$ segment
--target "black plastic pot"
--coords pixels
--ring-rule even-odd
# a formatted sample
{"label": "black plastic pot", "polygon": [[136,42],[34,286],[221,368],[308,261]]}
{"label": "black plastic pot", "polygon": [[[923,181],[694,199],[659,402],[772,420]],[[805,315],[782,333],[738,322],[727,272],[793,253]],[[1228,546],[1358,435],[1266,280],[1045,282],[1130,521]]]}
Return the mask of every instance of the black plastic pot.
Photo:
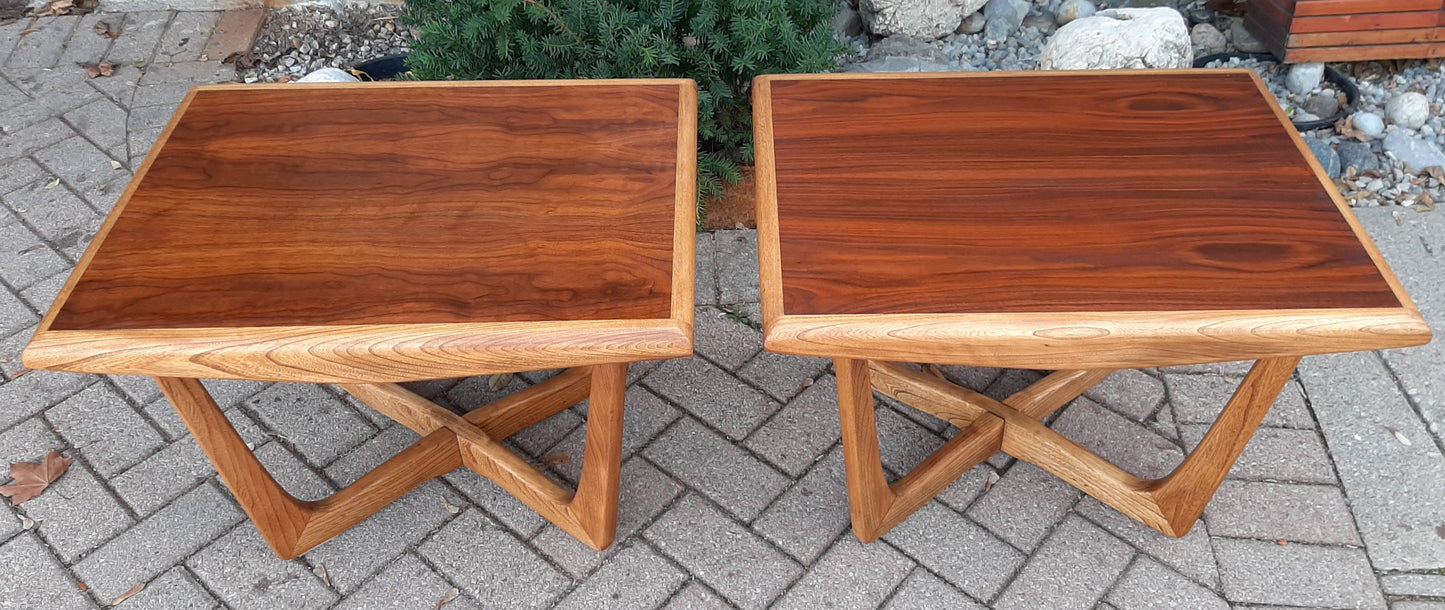
{"label": "black plastic pot", "polygon": [[[1324,69],[1323,79],[1339,88],[1346,96],[1347,101],[1334,116],[1326,117],[1313,121],[1297,121],[1293,124],[1300,131],[1308,131],[1332,127],[1339,121],[1353,112],[1358,102],[1359,90],[1348,77],[1327,66]],[[1269,54],[1257,53],[1219,53],[1198,58],[1194,62],[1194,67],[1201,68],[1214,61],[1236,58],[1278,63],[1278,59]]]}
{"label": "black plastic pot", "polygon": [[399,75],[409,71],[405,64],[408,54],[403,53],[381,57],[357,64],[353,69],[359,73],[358,77],[365,81],[367,80],[374,81],[395,79]]}

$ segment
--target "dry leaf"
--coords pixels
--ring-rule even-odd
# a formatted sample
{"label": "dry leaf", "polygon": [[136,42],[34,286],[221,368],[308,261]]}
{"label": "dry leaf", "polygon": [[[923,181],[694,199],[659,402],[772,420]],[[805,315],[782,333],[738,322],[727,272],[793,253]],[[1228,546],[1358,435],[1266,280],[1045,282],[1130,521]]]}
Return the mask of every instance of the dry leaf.
{"label": "dry leaf", "polygon": [[113,75],[114,71],[114,65],[110,62],[101,62],[97,64],[82,64],[87,69],[87,73],[90,78],[105,77],[109,77]]}
{"label": "dry leaf", "polygon": [[22,462],[11,464],[10,475],[14,482],[0,488],[0,495],[11,497],[13,506],[17,506],[41,494],[53,482],[65,473],[74,459],[65,457],[58,451],[52,450],[38,463]]}
{"label": "dry leaf", "polygon": [[318,564],[313,570],[313,574],[320,578],[327,587],[331,587],[332,585],[328,574],[324,564]]}
{"label": "dry leaf", "polygon": [[802,381],[800,385],[798,390],[801,391],[814,385],[814,379],[808,378]]}
{"label": "dry leaf", "polygon": [[243,52],[234,52],[225,57],[222,61],[223,64],[233,64],[237,70],[245,70],[253,67],[258,63],[258,58],[252,52],[247,51]]}
{"label": "dry leaf", "polygon": [[1368,141],[1369,137],[1362,131],[1354,127],[1353,122],[1353,117],[1351,116],[1336,122],[1335,127],[1338,132],[1344,137],[1353,138],[1359,141]]}
{"label": "dry leaf", "polygon": [[46,184],[45,188],[48,189],[54,188],[60,184],[60,180],[58,177],[54,177]]}
{"label": "dry leaf", "polygon": [[94,26],[93,30],[96,34],[113,39],[117,38],[120,34],[119,30],[112,27],[110,23],[104,21],[100,21]]}
{"label": "dry leaf", "polygon": [[1445,167],[1437,165],[1427,167],[1423,170],[1426,174],[1438,180],[1445,180]]}
{"label": "dry leaf", "polygon": [[565,464],[571,462],[572,457],[569,453],[563,452],[556,452],[545,455],[543,459],[547,464]]}
{"label": "dry leaf", "polygon": [[986,480],[984,489],[985,493],[991,490],[995,483],[997,483],[1000,478],[996,471],[990,471],[990,472]]}
{"label": "dry leaf", "polygon": [[39,29],[35,28],[31,28],[20,31],[20,35],[22,37],[39,31]]}
{"label": "dry leaf", "polygon": [[443,495],[442,500],[445,510],[450,514],[455,515],[460,513],[462,509],[459,507],[454,505]]}
{"label": "dry leaf", "polygon": [[438,610],[448,603],[456,599],[460,593],[459,589],[453,587],[447,591],[444,595],[438,602],[434,608],[434,610]]}
{"label": "dry leaf", "polygon": [[34,520],[25,515],[19,515],[21,522],[22,526],[22,530],[29,530],[35,527],[36,523]]}
{"label": "dry leaf", "polygon": [[120,604],[145,589],[146,583],[138,583],[132,588],[111,601],[112,606]]}
{"label": "dry leaf", "polygon": [[276,81],[279,83],[288,83],[293,79],[293,75],[287,74],[281,77]]}
{"label": "dry leaf", "polygon": [[110,163],[113,170],[118,170],[122,169],[122,165],[119,161],[111,160]]}
{"label": "dry leaf", "polygon": [[1435,203],[1432,196],[1428,193],[1424,193],[1419,197],[1417,205],[1413,208],[1418,212],[1429,212],[1435,210]]}
{"label": "dry leaf", "polygon": [[506,387],[512,383],[513,377],[513,373],[498,373],[490,376],[488,380],[488,388],[492,391],[498,391]]}
{"label": "dry leaf", "polygon": [[1400,443],[1408,447],[1412,446],[1412,442],[1402,433],[1395,429],[1390,427],[1385,427],[1396,439]]}
{"label": "dry leaf", "polygon": [[1277,542],[1278,545],[1284,546],[1289,544],[1289,541],[1285,539],[1278,539]]}
{"label": "dry leaf", "polygon": [[83,582],[77,582],[77,587],[82,591],[88,591],[89,587]]}
{"label": "dry leaf", "polygon": [[1398,211],[1392,211],[1392,215],[1394,219],[1397,226],[1402,226],[1402,214]]}

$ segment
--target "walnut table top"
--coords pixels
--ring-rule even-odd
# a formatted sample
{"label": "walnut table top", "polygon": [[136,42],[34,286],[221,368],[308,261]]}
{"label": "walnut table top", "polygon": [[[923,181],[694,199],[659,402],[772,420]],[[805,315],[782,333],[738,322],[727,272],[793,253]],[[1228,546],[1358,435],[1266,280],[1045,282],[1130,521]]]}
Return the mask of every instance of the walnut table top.
{"label": "walnut table top", "polygon": [[691,353],[696,89],[690,80],[635,81],[404,83],[351,85],[207,86],[192,91],[104,225],[24,354],[30,367],[102,373],[329,382],[397,381],[680,356]]}
{"label": "walnut table top", "polygon": [[773,351],[806,355],[1039,368],[1138,367],[1394,347],[1424,343],[1431,336],[1421,316],[1256,76],[1246,69],[1069,73],[766,76],[755,83],[759,232],[766,342]]}

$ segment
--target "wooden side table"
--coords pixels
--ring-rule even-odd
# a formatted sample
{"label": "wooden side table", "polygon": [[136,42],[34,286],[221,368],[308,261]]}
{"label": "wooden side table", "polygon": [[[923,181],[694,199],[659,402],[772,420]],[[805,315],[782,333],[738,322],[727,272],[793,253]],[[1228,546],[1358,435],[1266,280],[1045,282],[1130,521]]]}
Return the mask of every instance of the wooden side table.
{"label": "wooden side table", "polygon": [[[277,555],[292,559],[374,513],[418,485],[463,465],[496,482],[555,524],[594,548],[609,546],[615,534],[627,362],[691,355],[693,326],[696,88],[687,80],[563,81],[206,86],[192,90],[72,275],[23,355],[30,368],[153,376]],[[422,435],[423,439],[328,499],[308,503],[289,496],[260,465],[200,383],[200,377],[332,383]],[[583,473],[574,494],[501,445],[501,440],[590,397]],[[462,415],[429,402],[393,382],[577,366],[538,385]]]}
{"label": "wooden side table", "polygon": [[[1417,345],[1429,341],[1431,331],[1254,72],[1246,70],[1049,73],[765,76],[755,81],[758,212],[765,346],[774,352],[834,358],[854,531],[864,541],[876,540],[964,473],[1000,450],[1035,464],[1161,532],[1180,537],[1190,530],[1303,355]],[[1148,481],[1115,467],[1039,422],[1117,369],[1246,359],[1258,361],[1199,446],[1169,477]],[[906,476],[890,484],[881,466],[872,395],[875,390],[947,420],[962,430]],[[898,363],[923,362],[1053,370],[1039,383],[1000,402]]]}

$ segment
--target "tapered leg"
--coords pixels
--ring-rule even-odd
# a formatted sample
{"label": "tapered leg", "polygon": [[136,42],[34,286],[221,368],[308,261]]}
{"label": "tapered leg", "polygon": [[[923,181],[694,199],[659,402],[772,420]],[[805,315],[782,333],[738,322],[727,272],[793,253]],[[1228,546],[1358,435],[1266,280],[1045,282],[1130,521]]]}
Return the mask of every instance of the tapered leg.
{"label": "tapered leg", "polygon": [[[347,487],[320,501],[301,501],[288,494],[261,465],[197,379],[160,378],[156,379],[233,494],[276,554],[284,559],[294,558],[370,516],[420,484],[464,465],[491,479],[569,533],[598,550],[611,544],[615,535],[620,480],[622,428],[627,363],[577,368],[461,417],[394,384],[358,384],[342,386],[357,397],[423,435],[422,439]],[[576,494],[562,487],[501,445],[501,440],[591,395],[583,469]]]}

